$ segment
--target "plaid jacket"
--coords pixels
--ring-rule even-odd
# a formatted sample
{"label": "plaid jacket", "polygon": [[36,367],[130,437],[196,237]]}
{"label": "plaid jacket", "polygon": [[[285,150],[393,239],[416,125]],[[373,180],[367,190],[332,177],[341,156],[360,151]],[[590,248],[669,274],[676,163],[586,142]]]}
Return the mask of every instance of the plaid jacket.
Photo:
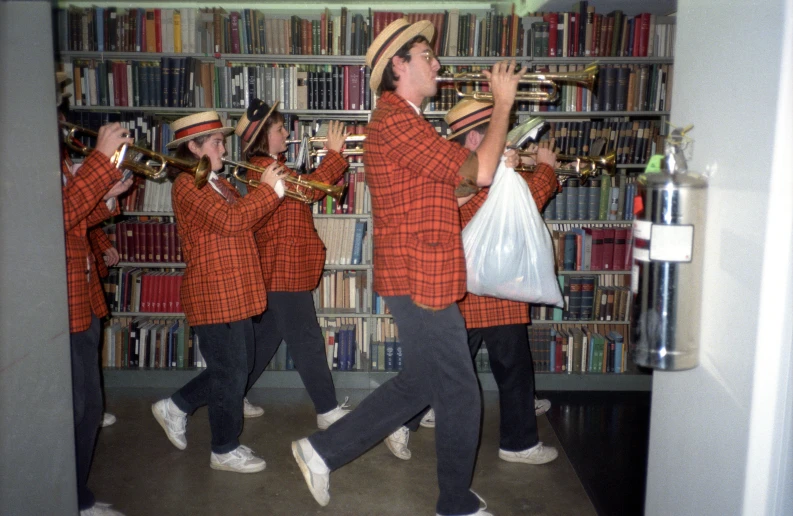
{"label": "plaid jacket", "polygon": [[271,187],[254,188],[245,198],[240,197],[232,185],[222,178],[238,199],[231,205],[209,184],[201,189],[195,188],[191,174],[182,173],[175,179],[172,191],[172,202],[186,267],[180,294],[182,306],[190,325],[200,325],[233,322],[262,313],[266,307],[266,295],[253,230],[256,223],[278,206],[280,200]]}
{"label": "plaid jacket", "polygon": [[[529,303],[513,301],[467,293],[464,299],[458,303],[468,329],[515,324],[527,324],[531,321],[529,313]],[[559,186],[553,168],[545,164],[540,164],[533,173],[520,173],[527,183],[537,206],[540,211],[557,190]],[[486,187],[460,208],[460,216],[464,228],[487,198],[488,189]]]}
{"label": "plaid jacket", "polygon": [[96,151],[87,157],[78,171],[72,175],[66,162],[62,162],[62,173],[66,181],[62,190],[65,237],[70,333],[86,331],[90,325],[92,313],[100,318],[106,316],[108,312],[103,291],[97,272],[97,265],[88,240],[88,230],[118,212],[118,202],[114,212],[110,211],[102,198],[109,189],[121,178],[121,174],[102,153]]}
{"label": "plaid jacket", "polygon": [[89,232],[88,238],[90,247],[96,263],[97,272],[100,278],[104,278],[108,276],[109,272],[108,268],[104,260],[104,251],[113,247],[108,235],[103,231],[101,227],[94,227]]}
{"label": "plaid jacket", "polygon": [[[290,198],[285,199],[268,217],[259,222],[255,228],[255,236],[258,247],[266,291],[285,291],[296,292],[313,290],[320,280],[324,266],[326,249],[315,228],[310,205]],[[300,176],[301,178],[335,185],[349,165],[339,152],[329,151],[315,172]],[[271,157],[255,157],[250,162],[256,166],[265,167],[274,161]],[[318,191],[304,190],[307,194],[312,195],[315,202],[323,198],[325,194]],[[261,174],[248,171],[248,178],[258,180]],[[298,176],[294,171],[290,171],[292,176]],[[291,190],[294,185],[284,185]]]}
{"label": "plaid jacket", "polygon": [[392,92],[385,92],[379,100],[368,125],[363,157],[366,171],[366,182],[370,188],[374,226],[374,289],[382,296],[410,295],[416,305],[433,309],[443,309],[463,297],[466,285],[466,273],[458,206],[454,191],[461,181],[460,170],[472,154],[459,145],[446,140],[403,99]]}

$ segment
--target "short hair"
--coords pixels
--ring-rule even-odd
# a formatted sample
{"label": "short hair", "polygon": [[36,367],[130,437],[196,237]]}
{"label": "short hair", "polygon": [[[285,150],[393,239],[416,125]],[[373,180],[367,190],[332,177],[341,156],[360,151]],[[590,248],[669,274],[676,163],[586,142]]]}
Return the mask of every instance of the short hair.
{"label": "short hair", "polygon": [[479,134],[484,135],[489,125],[489,122],[481,125],[473,128],[463,133],[456,136],[451,140],[463,146],[465,145],[466,139],[469,132],[474,131],[478,132]]}
{"label": "short hair", "polygon": [[[393,70],[391,58],[390,57],[383,71],[381,81],[377,91],[380,94],[387,91],[396,91],[396,83],[399,78],[394,72]],[[410,62],[411,58],[410,50],[418,43],[429,43],[428,39],[422,35],[417,35],[412,38],[402,45],[392,57],[396,56]]]}
{"label": "short hair", "polygon": [[264,122],[263,126],[250,146],[244,153],[243,158],[244,160],[248,161],[254,156],[265,156],[270,154],[268,133],[271,127],[277,123],[285,123],[285,116],[277,110],[273,110],[269,117]]}

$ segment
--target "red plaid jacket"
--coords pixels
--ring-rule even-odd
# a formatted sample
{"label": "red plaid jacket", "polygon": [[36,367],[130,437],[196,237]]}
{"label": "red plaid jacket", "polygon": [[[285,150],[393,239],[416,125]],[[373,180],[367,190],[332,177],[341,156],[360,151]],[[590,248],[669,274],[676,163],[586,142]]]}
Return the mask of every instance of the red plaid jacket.
{"label": "red plaid jacket", "polygon": [[200,325],[233,322],[262,313],[266,307],[266,295],[253,230],[257,222],[278,206],[280,200],[271,187],[253,188],[250,194],[242,198],[230,183],[222,179],[237,198],[237,203],[230,204],[208,184],[201,189],[194,187],[192,175],[182,173],[175,179],[172,191],[172,201],[186,266],[180,295],[183,308],[190,325]]}
{"label": "red plaid jacket", "polygon": [[457,144],[446,140],[403,99],[390,91],[382,95],[367,127],[367,137],[364,143],[364,160],[367,182],[371,193],[374,228],[374,289],[382,296],[410,295],[416,305],[436,309],[442,309],[464,297],[466,284],[466,269],[460,233],[461,229],[455,189],[461,182],[460,170],[471,153]]}
{"label": "red plaid jacket", "polygon": [[[285,198],[281,204],[255,227],[255,236],[258,247],[266,291],[285,291],[296,292],[313,290],[320,280],[324,266],[326,249],[315,228],[310,205],[290,198]],[[331,184],[335,184],[349,165],[339,152],[329,151],[316,171],[310,174],[299,176],[304,179]],[[254,157],[250,162],[259,167],[265,167],[272,163],[273,159],[269,157]],[[319,191],[305,190],[307,194],[312,195],[315,202],[323,198],[325,194]],[[259,179],[261,174],[248,171],[248,179]],[[291,176],[298,176],[294,171],[290,171]],[[294,185],[284,185],[291,190]]]}
{"label": "red plaid jacket", "polygon": [[88,240],[88,230],[118,212],[118,202],[114,212],[110,211],[102,198],[105,194],[121,177],[121,172],[112,165],[107,157],[100,152],[94,151],[85,160],[75,175],[70,174],[67,162],[62,162],[62,172],[65,178],[65,184],[62,188],[67,274],[67,282],[70,328],[71,334],[87,330],[90,325],[92,313],[100,318],[106,316],[108,312],[103,291],[97,272],[97,265]]}
{"label": "red plaid jacket", "polygon": [[108,235],[103,231],[101,227],[94,227],[89,232],[89,244],[96,263],[98,274],[100,278],[104,278],[108,276],[109,272],[108,268],[104,260],[104,251],[113,247]]}
{"label": "red plaid jacket", "polygon": [[[527,324],[531,321],[529,313],[529,303],[513,301],[467,293],[464,299],[458,303],[468,329],[515,324]],[[540,212],[559,187],[553,168],[546,164],[540,164],[533,173],[520,173],[528,184],[532,195]],[[463,228],[467,225],[486,199],[489,189],[485,187],[468,202],[460,208],[460,215]]]}

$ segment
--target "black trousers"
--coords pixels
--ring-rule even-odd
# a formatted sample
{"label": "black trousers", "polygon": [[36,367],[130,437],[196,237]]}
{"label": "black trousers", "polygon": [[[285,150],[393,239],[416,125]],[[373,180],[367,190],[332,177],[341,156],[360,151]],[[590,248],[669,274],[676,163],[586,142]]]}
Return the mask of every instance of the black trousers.
{"label": "black trousers", "polygon": [[205,370],[172,395],[172,400],[180,410],[190,414],[203,405],[208,405],[212,451],[217,454],[228,453],[239,446],[239,438],[243,425],[243,400],[247,378],[253,363],[254,343],[252,323],[250,318],[244,320],[226,323],[193,326],[199,338],[200,351],[206,361],[207,366]]}
{"label": "black trousers", "polygon": [[[528,340],[528,333],[526,324],[515,324],[468,329],[468,343],[472,358],[476,356],[482,344],[486,344],[492,372],[499,391],[500,419],[500,448],[507,451],[520,451],[535,446],[539,441],[534,404],[534,396],[535,392],[533,362]],[[425,410],[405,425],[413,431],[417,430]]]}
{"label": "black trousers", "polygon": [[100,332],[100,320],[92,314],[91,324],[86,331],[70,334],[74,422],[75,454],[77,477],[78,505],[80,510],[92,507],[95,502],[94,496],[87,486],[97,435],[103,410],[103,396],[101,386],[101,373],[99,359]]}
{"label": "black trousers", "polygon": [[253,326],[255,339],[255,357],[252,371],[248,377],[246,392],[254,385],[271,360],[282,340],[286,341],[296,368],[318,414],[328,412],[338,406],[332,376],[327,363],[325,344],[321,329],[318,323],[311,291],[291,292],[280,291],[268,293],[268,308],[260,318],[254,318]]}
{"label": "black trousers", "polygon": [[436,413],[436,443],[439,496],[435,511],[443,516],[475,513],[480,503],[470,489],[480,430],[481,402],[476,378],[466,341],[467,336],[462,316],[456,303],[442,310],[433,311],[417,307],[408,296],[385,297],[398,328],[403,354],[403,370],[380,386],[359,404],[356,409],[323,432],[317,432],[308,439],[332,471],[356,458],[381,441],[403,423],[430,404]]}

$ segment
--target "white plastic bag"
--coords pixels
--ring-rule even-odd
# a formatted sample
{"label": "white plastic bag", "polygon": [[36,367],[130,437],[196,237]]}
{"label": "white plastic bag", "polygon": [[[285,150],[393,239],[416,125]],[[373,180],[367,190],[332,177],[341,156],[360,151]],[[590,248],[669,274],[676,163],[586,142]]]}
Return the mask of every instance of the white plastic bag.
{"label": "white plastic bag", "polygon": [[474,294],[539,304],[564,306],[554,267],[554,255],[550,234],[538,210],[527,184],[514,169],[506,167],[503,156],[487,198],[464,230],[462,236],[467,268],[467,290]]}

